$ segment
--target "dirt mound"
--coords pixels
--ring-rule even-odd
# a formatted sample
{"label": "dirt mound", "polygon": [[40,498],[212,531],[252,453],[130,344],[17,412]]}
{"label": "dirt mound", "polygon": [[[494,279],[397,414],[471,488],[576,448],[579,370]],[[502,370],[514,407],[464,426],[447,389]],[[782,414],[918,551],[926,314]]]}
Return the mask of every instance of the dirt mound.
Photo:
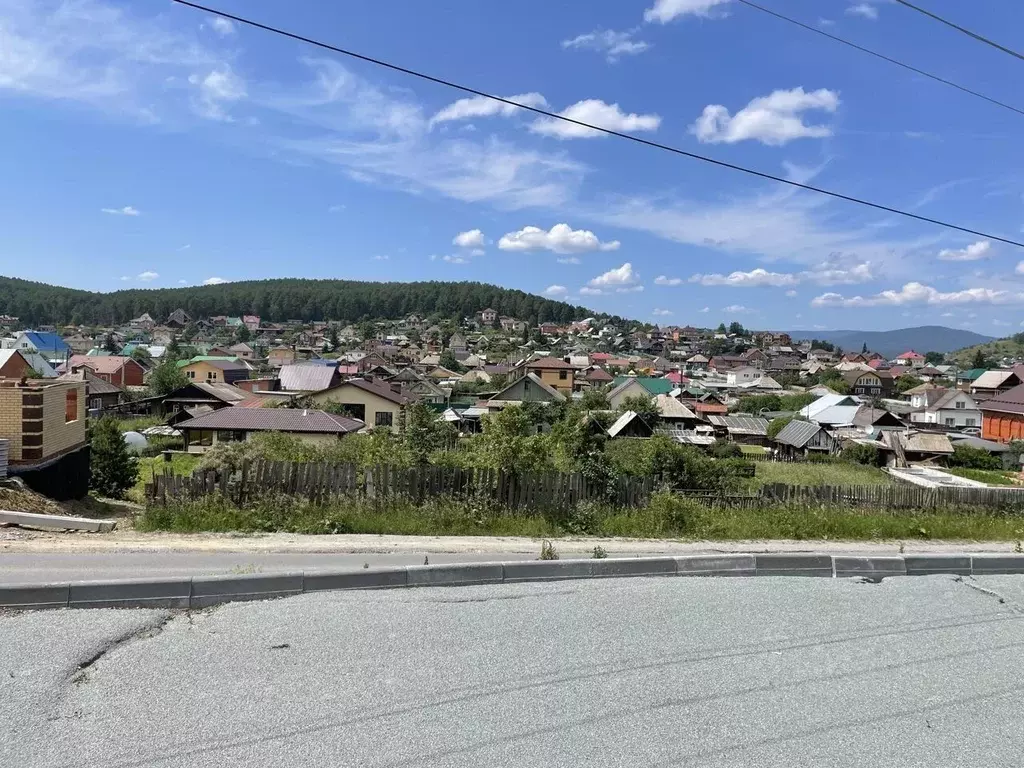
{"label": "dirt mound", "polygon": [[0,485],[0,509],[14,511],[61,515],[67,513],[61,504],[47,497],[37,493],[25,487],[18,487],[13,484]]}

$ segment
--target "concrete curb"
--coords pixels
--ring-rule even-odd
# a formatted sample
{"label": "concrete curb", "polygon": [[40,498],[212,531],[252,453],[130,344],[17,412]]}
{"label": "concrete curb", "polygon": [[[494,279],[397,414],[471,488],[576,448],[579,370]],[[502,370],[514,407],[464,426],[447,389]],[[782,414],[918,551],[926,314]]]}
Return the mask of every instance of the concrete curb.
{"label": "concrete curb", "polygon": [[185,577],[43,584],[0,584],[0,610],[117,607],[198,609],[228,602],[268,599],[322,591],[376,589],[430,586],[451,586],[599,578],[646,576],[720,577],[751,576],[862,577],[875,582],[891,576],[940,574],[967,575],[1024,574],[1024,554],[922,555],[864,557],[811,554],[739,554],[476,563],[427,566],[390,567],[285,573]]}

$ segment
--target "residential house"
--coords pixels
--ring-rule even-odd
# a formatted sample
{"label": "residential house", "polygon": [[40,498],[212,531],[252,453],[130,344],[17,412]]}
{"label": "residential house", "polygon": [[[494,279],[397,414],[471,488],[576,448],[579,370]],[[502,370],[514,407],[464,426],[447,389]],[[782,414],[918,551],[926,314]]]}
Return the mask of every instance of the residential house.
{"label": "residential house", "polygon": [[676,430],[692,429],[697,425],[698,417],[692,410],[678,400],[666,394],[660,394],[655,397],[655,403],[661,418],[661,422],[667,429]]}
{"label": "residential house", "polygon": [[191,318],[184,310],[179,308],[173,311],[169,316],[165,324],[168,328],[175,329],[180,329],[186,327],[191,322]]}
{"label": "residential house", "polygon": [[235,381],[232,385],[237,388],[250,393],[280,391],[280,379],[274,376],[263,376],[263,377],[240,379]]}
{"label": "residential house", "polygon": [[365,426],[363,422],[348,417],[315,410],[286,408],[223,408],[180,422],[177,426],[184,436],[185,450],[190,453],[202,453],[219,444],[245,441],[255,434],[267,432],[281,432],[295,437],[303,442],[321,445],[332,443],[348,434],[357,432]]}
{"label": "residential house", "polygon": [[254,333],[259,329],[261,318],[257,315],[243,315],[241,319],[243,324],[249,331]]}
{"label": "residential house", "polygon": [[228,348],[228,353],[241,359],[251,360],[256,358],[255,350],[247,343],[242,342],[233,345]]}
{"label": "residential house", "polygon": [[175,390],[160,400],[159,412],[167,419],[168,424],[189,419],[187,412],[200,407],[204,408],[205,412],[238,405],[250,398],[251,393],[231,384],[195,381]]}
{"label": "residential house", "polygon": [[532,373],[539,377],[541,381],[568,396],[573,392],[573,378],[574,369],[570,364],[559,358],[551,357],[541,357],[536,359],[529,360],[514,368],[511,374],[513,378],[521,377],[527,374]]}
{"label": "residential house", "polygon": [[296,353],[294,348],[290,346],[278,346],[271,348],[268,352],[268,366],[277,368],[294,363],[296,359]]}
{"label": "residential house", "polygon": [[66,360],[72,353],[71,349],[64,339],[54,332],[36,331],[29,330],[18,333],[14,341],[13,348],[23,352],[37,353],[49,362]]}
{"label": "residential house", "polygon": [[1020,377],[1013,370],[987,370],[969,385],[969,393],[980,400],[990,398],[1002,392],[1006,392],[1023,383]]}
{"label": "residential house", "polygon": [[152,329],[157,324],[148,312],[146,312],[136,318],[130,320],[129,324],[130,328],[147,331]]}
{"label": "residential house", "polygon": [[797,357],[790,355],[779,355],[772,358],[767,365],[766,368],[769,372],[798,374],[801,369],[802,361]]}
{"label": "residential house", "polygon": [[122,389],[129,387],[140,387],[144,385],[144,377],[146,370],[138,361],[131,357],[119,355],[93,356],[85,355],[73,355],[68,362],[60,367],[62,373],[73,373],[85,368],[90,369],[95,376],[117,386]]}
{"label": "residential house", "polygon": [[315,362],[303,362],[282,366],[279,371],[280,386],[282,391],[297,393],[305,395],[327,390],[338,385],[341,380],[336,365],[331,361],[331,365],[325,365]]}
{"label": "residential house", "polygon": [[386,428],[397,434],[401,429],[403,412],[406,406],[411,402],[410,398],[401,393],[401,385],[397,383],[393,386],[379,380],[370,381],[362,378],[354,378],[310,395],[309,400],[313,405],[324,406],[329,403],[342,405],[347,415],[359,420],[374,428]]}
{"label": "residential house", "polygon": [[35,373],[27,358],[18,349],[4,349],[0,351],[0,378],[7,379],[20,379],[23,377],[32,377]]}
{"label": "residential house", "polygon": [[853,417],[851,424],[870,434],[875,431],[885,429],[902,429],[906,426],[896,414],[886,409],[866,404],[862,404],[857,410]]}
{"label": "residential house", "polygon": [[873,397],[883,397],[883,385],[882,380],[876,371],[870,370],[850,370],[843,372],[842,377],[850,389],[850,393],[854,395]]}
{"label": "residential house", "polygon": [[494,324],[498,318],[498,312],[492,308],[486,308],[480,311],[479,316],[482,323],[489,326]]}
{"label": "residential house", "polygon": [[515,333],[521,333],[526,329],[527,325],[525,321],[510,317],[502,316],[499,321],[502,329],[508,332]]}
{"label": "residential house", "polygon": [[839,453],[841,446],[840,441],[821,425],[812,422],[793,419],[785,426],[774,439],[780,453],[784,456],[791,458],[798,456],[806,457],[812,454],[825,455],[833,455]]}
{"label": "residential house", "polygon": [[613,381],[614,377],[602,368],[593,366],[586,370],[582,377],[584,381],[592,387],[598,387],[603,386]]}
{"label": "residential house", "polygon": [[718,373],[724,373],[731,369],[746,366],[746,360],[740,355],[719,354],[711,358],[708,364],[708,369]]}
{"label": "residential house", "polygon": [[94,345],[95,341],[91,338],[80,333],[76,333],[64,338],[65,342],[71,350],[73,354],[83,354],[89,351]]}
{"label": "residential house", "polygon": [[186,361],[179,361],[177,364],[187,378],[191,381],[232,384],[236,381],[247,378],[249,374],[249,368],[236,359],[217,357],[198,356]]}
{"label": "residential house", "polygon": [[889,466],[904,465],[908,462],[918,463],[945,458],[953,453],[953,447],[946,434],[931,432],[890,430],[882,432],[878,445],[886,454],[886,461]]}
{"label": "residential house", "polygon": [[[401,384],[401,393],[406,395],[417,401],[432,404],[443,404],[448,400],[450,391],[442,388],[429,379],[417,378],[417,380]],[[475,370],[464,375],[468,376],[474,374],[479,377],[487,377],[486,382],[491,378],[483,370]],[[464,376],[459,378],[464,381]]]}
{"label": "residential house", "polygon": [[621,414],[613,424],[607,429],[608,438],[650,438],[655,430],[637,413],[629,410]]}
{"label": "residential house", "polygon": [[949,428],[980,427],[982,423],[982,415],[977,403],[970,394],[954,389],[929,390],[929,394],[937,392],[939,396],[910,415],[911,422],[916,423],[941,425]]}
{"label": "residential house", "polygon": [[750,384],[760,379],[762,375],[761,369],[750,366],[742,366],[727,371],[725,375],[727,384],[731,386],[740,386]]}
{"label": "residential house", "polygon": [[715,429],[716,434],[720,436],[726,436],[733,441],[746,444],[767,445],[769,440],[767,436],[768,419],[749,415],[738,415],[708,414],[706,419]]}
{"label": "residential house", "polygon": [[740,355],[747,365],[761,370],[767,366],[769,359],[767,354],[762,350],[756,347],[747,350]]}
{"label": "residential house", "polygon": [[834,394],[820,396],[817,400],[801,408],[798,415],[813,422],[825,425],[851,424],[861,404],[853,397],[848,395]]}
{"label": "residential house", "polygon": [[710,360],[706,356],[699,354],[695,354],[685,360],[686,366],[688,370],[707,370]]}
{"label": "residential house", "polygon": [[956,384],[958,388],[969,390],[970,386],[981,376],[985,373],[987,369],[981,368],[975,368],[961,371],[956,374]]}
{"label": "residential house", "polygon": [[783,332],[761,331],[753,334],[753,342],[757,345],[763,347],[777,345],[792,345],[792,340],[790,334]]}
{"label": "residential house", "polygon": [[607,396],[613,409],[618,409],[628,397],[640,396],[650,398],[660,394],[668,394],[673,388],[672,382],[664,378],[642,377],[629,377],[623,376],[615,379],[612,384],[612,388]]}
{"label": "residential house", "polygon": [[998,394],[977,404],[982,414],[982,438],[1005,443],[1015,440],[1024,439],[1024,385],[1019,385],[1008,391]]}
{"label": "residential house", "polygon": [[568,396],[561,390],[551,386],[535,373],[529,372],[524,376],[514,381],[493,396],[486,402],[489,409],[501,408],[507,405],[528,402],[548,403],[553,402],[564,402]]}
{"label": "residential house", "polygon": [[541,323],[538,327],[539,331],[545,336],[556,336],[562,334],[562,327],[554,323],[546,322],[548,323]]}
{"label": "residential house", "polygon": [[468,353],[468,346],[465,338],[460,332],[456,332],[449,338],[448,345],[448,349],[454,353]]}
{"label": "residential house", "polygon": [[925,356],[918,353],[912,350],[910,350],[898,356],[894,359],[895,364],[905,366],[911,368],[918,368],[923,367],[926,363]]}
{"label": "residential house", "polygon": [[0,438],[8,441],[8,473],[20,477],[33,490],[58,500],[84,497],[89,490],[89,453],[86,434],[87,385],[85,381],[54,380],[50,381],[33,380],[23,385],[19,380],[2,380],[0,384]]}
{"label": "residential house", "polygon": [[122,402],[124,394],[122,389],[94,375],[89,368],[83,368],[75,373],[67,373],[60,375],[56,380],[61,381],[86,382],[87,409],[101,411],[114,408]]}
{"label": "residential house", "polygon": [[809,360],[815,360],[822,363],[831,362],[835,361],[835,354],[831,351],[819,348],[814,348],[809,350],[806,355]]}

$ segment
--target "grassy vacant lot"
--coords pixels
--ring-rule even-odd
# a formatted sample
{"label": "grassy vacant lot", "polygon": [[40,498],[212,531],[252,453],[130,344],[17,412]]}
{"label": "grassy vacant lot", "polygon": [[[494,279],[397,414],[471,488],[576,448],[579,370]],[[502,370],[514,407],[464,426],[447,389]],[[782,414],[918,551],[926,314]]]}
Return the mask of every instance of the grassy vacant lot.
{"label": "grassy vacant lot", "polygon": [[122,433],[132,431],[139,431],[154,426],[162,425],[164,422],[162,418],[157,416],[139,416],[131,418],[117,419],[118,427]]}
{"label": "grassy vacant lot", "polygon": [[981,509],[938,511],[896,511],[773,505],[750,509],[715,508],[667,494],[656,494],[647,508],[629,510],[588,504],[568,513],[512,514],[484,503],[440,498],[418,507],[397,498],[376,504],[362,499],[342,499],[320,506],[287,497],[268,497],[241,510],[216,495],[197,502],[176,502],[165,507],[149,507],[137,521],[137,529],[185,532],[212,531],[437,535],[490,535],[553,538],[569,535],[588,536],[709,540],[829,539],[834,540],[1017,540],[1024,539],[1024,515],[1001,514]]}
{"label": "grassy vacant lot", "polygon": [[144,492],[146,483],[150,482],[154,471],[158,474],[163,474],[169,469],[176,475],[190,475],[199,463],[201,457],[181,453],[183,454],[172,454],[172,462],[167,462],[162,456],[147,458],[140,458],[138,462],[139,472],[135,486],[127,491],[127,497],[131,502],[145,503]]}
{"label": "grassy vacant lot", "polygon": [[954,475],[968,479],[986,483],[990,485],[1009,486],[1017,486],[1020,484],[1014,481],[1018,474],[1010,471],[972,469],[955,467],[953,468],[945,468],[944,471]]}
{"label": "grassy vacant lot", "polygon": [[893,479],[879,468],[850,463],[811,463],[757,462],[754,488],[769,483],[780,483],[799,486],[841,486],[864,485],[885,485],[893,483]]}

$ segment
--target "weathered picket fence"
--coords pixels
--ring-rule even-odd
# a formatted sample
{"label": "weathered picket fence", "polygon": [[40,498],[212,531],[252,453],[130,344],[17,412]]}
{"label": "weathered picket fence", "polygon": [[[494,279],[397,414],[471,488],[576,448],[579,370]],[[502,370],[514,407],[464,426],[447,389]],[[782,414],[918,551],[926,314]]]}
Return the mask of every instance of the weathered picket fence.
{"label": "weathered picket fence", "polygon": [[580,474],[539,473],[519,474],[492,469],[478,469],[427,465],[412,467],[377,466],[361,469],[352,464],[261,461],[246,462],[234,472],[213,469],[197,470],[192,475],[154,474],[146,487],[147,499],[152,503],[165,504],[170,500],[220,494],[240,505],[272,492],[298,496],[320,503],[332,497],[346,495],[372,499],[400,497],[421,503],[428,499],[441,496],[485,498],[512,509],[569,509],[584,501],[602,500],[624,507],[645,506],[657,485],[657,478],[618,478],[611,487],[592,482]]}
{"label": "weathered picket fence", "polygon": [[967,487],[927,488],[905,484],[842,486],[797,486],[773,483],[764,485],[759,494],[767,502],[837,506],[871,507],[881,509],[931,509],[957,507],[989,508],[993,510],[1024,510],[1024,489]]}

